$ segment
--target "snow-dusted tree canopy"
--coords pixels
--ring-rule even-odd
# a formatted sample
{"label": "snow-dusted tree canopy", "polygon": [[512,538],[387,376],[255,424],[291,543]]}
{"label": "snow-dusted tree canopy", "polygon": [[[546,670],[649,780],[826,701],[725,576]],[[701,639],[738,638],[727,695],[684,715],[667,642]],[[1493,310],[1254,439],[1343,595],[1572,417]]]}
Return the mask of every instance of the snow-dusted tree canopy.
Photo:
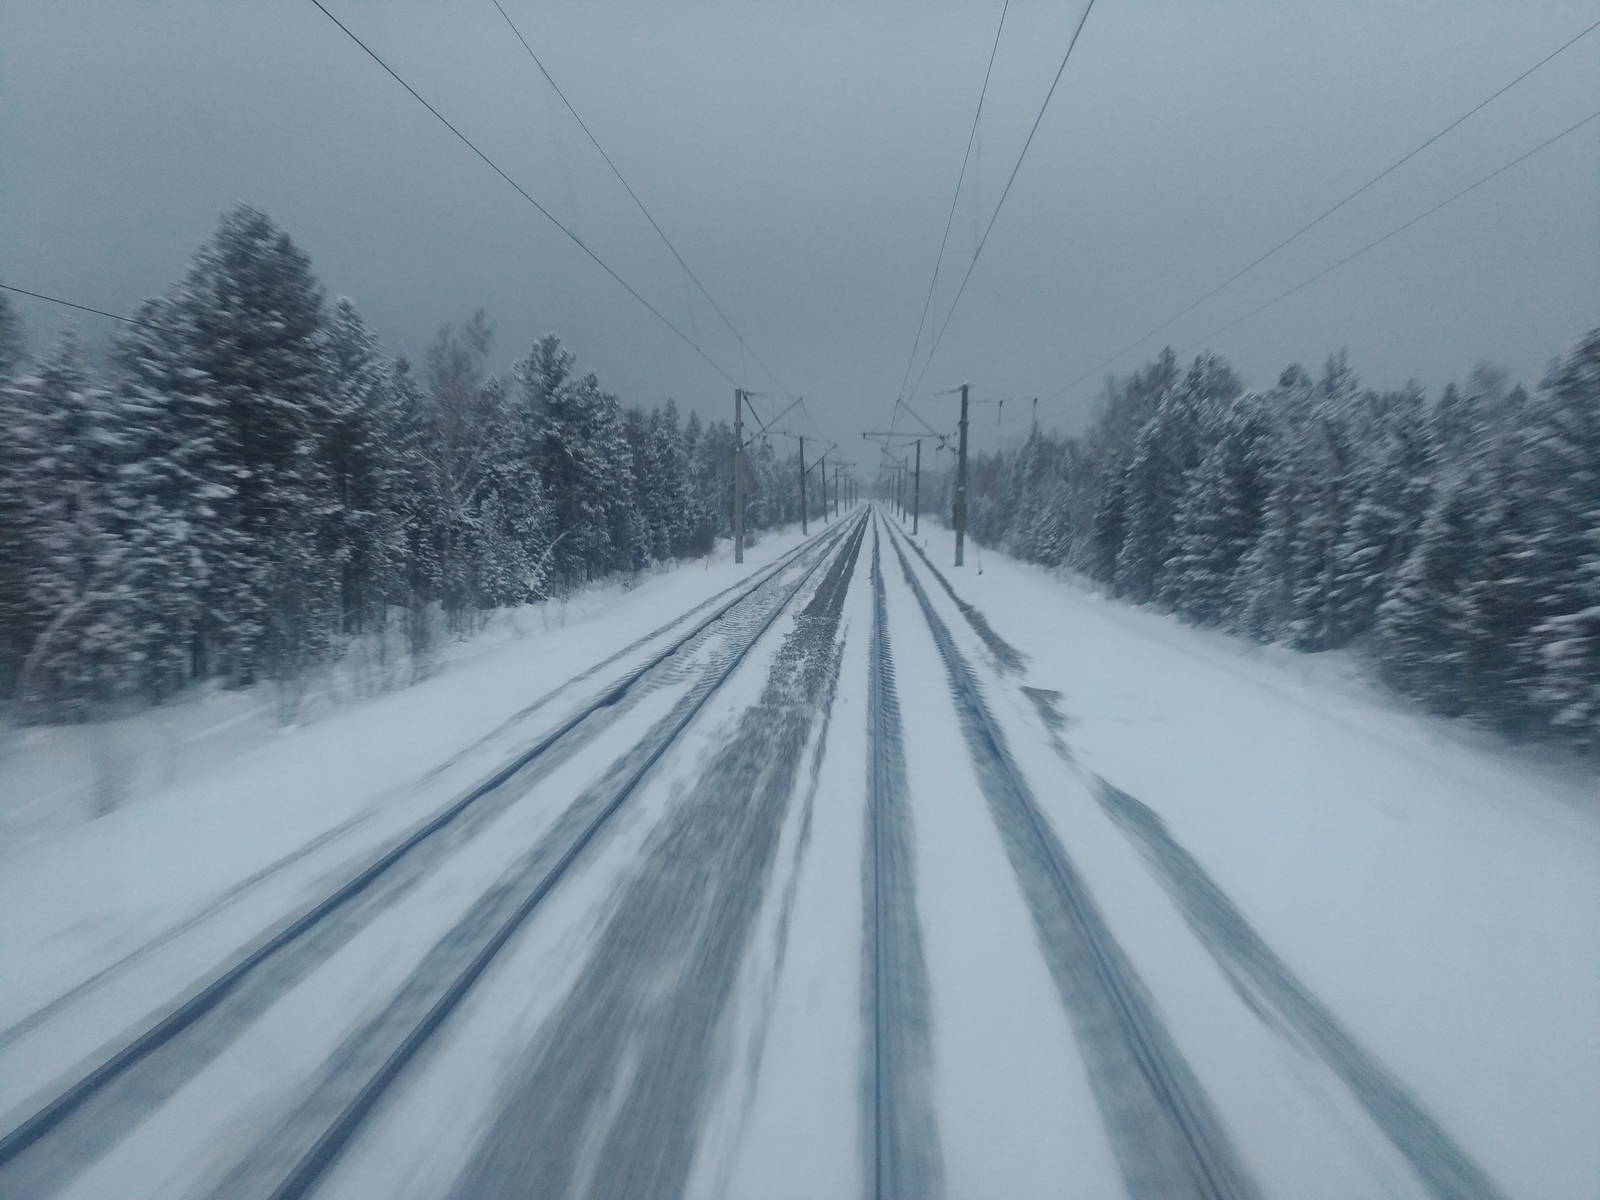
{"label": "snow-dusted tree canopy", "polygon": [[[97,381],[70,335],[29,362],[18,318],[0,295],[0,598],[0,687],[23,719],[86,719],[110,705],[155,702],[200,678],[296,680],[374,630],[398,629],[421,658],[439,632],[465,631],[487,611],[670,558],[704,554],[732,528],[732,435],[726,423],[681,422],[674,404],[649,412],[627,410],[550,335],[540,340],[506,380],[487,369],[494,328],[481,310],[460,327],[445,326],[418,366],[388,356],[349,299],[328,301],[305,256],[265,214],[244,206],[226,216],[176,289],[145,303],[114,349],[111,378]],[[749,528],[798,519],[798,470],[759,443],[748,457]]]}
{"label": "snow-dusted tree canopy", "polygon": [[1310,651],[1354,645],[1368,655],[1392,686],[1444,714],[1470,716],[1516,737],[1552,738],[1600,748],[1600,331],[1598,327],[1582,337],[1531,394],[1486,366],[1430,404],[1416,387],[1385,393],[1362,389],[1342,355],[1329,359],[1319,379],[1291,366],[1271,390],[1245,392],[1222,360],[1202,355],[1185,370],[1170,352],[1109,388],[1103,413],[1085,438],[1061,440],[1035,428],[1021,449],[981,458],[971,468],[970,521],[974,537],[1035,562],[1070,567],[1130,601],[1158,603],[1191,621]]}

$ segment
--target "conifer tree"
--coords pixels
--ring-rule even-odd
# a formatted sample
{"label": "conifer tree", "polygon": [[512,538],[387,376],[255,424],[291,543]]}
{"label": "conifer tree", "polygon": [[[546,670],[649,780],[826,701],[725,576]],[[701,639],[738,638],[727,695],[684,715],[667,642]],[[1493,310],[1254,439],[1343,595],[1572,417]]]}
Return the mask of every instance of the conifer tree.
{"label": "conifer tree", "polygon": [[1248,393],[1234,400],[1222,418],[1214,442],[1190,480],[1181,503],[1175,534],[1176,551],[1162,582],[1161,600],[1198,624],[1223,622],[1235,602],[1234,578],[1240,563],[1260,535],[1268,486],[1269,401],[1259,393]]}

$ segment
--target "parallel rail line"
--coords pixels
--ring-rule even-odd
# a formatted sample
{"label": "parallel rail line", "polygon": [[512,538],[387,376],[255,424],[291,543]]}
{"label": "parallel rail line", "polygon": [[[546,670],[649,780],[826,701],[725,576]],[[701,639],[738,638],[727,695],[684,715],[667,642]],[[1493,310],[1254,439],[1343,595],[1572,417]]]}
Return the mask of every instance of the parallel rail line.
{"label": "parallel rail line", "polygon": [[[701,702],[716,690],[802,586],[837,545],[846,528],[841,525],[817,535],[767,568],[756,580],[725,589],[719,596],[736,593],[553,730],[401,839],[329,895],[263,941],[152,1025],[62,1090],[0,1138],[0,1181],[13,1163],[52,1134],[99,1093],[155,1051],[173,1042],[242,985],[251,974],[360,896],[413,851],[458,820],[476,804],[568,738],[591,717],[620,703],[643,679],[764,588],[805,553],[819,551],[816,560],[727,665]],[[570,685],[597,672],[717,599],[717,595],[558,687],[523,712],[530,712]],[[630,792],[659,755],[659,750],[639,771],[626,790]]]}
{"label": "parallel rail line", "polygon": [[752,649],[794,601],[852,526],[841,522],[833,531],[822,552],[690,703],[683,705],[670,725],[571,842],[418,1022],[270,1193],[270,1200],[296,1200],[309,1194],[351,1140],[366,1117],[409,1062],[460,1003],[495,958],[671,746],[744,661]]}
{"label": "parallel rail line", "polygon": [[1258,1200],[1259,1190],[1227,1136],[1207,1094],[1159,1018],[1150,995],[1111,932],[1084,882],[1042,812],[981,692],[976,678],[897,540],[893,543],[906,581],[917,600],[943,661],[979,781],[1031,912],[1045,958],[1070,1017],[1129,1194],[1135,1200],[1191,1197],[1195,1200]]}

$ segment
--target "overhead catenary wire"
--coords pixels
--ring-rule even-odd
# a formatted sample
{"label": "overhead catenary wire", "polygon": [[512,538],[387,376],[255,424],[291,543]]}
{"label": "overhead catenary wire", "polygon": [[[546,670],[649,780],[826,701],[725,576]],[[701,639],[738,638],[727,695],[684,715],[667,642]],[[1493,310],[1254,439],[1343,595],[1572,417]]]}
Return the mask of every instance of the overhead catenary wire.
{"label": "overhead catenary wire", "polygon": [[1585,28],[1372,177],[1214,287],[1051,395],[1059,396],[1100,373],[1124,356],[1222,292],[1307,233],[1542,68],[1586,36],[1600,28],[1600,20]]}
{"label": "overhead catenary wire", "polygon": [[120,322],[154,330],[159,330],[158,326],[138,318],[129,317],[16,286],[0,283],[0,289],[41,300],[64,307],[96,315]]}
{"label": "overhead catenary wire", "polygon": [[1004,0],[976,109],[937,256],[935,265],[898,395],[903,398],[921,341],[948,242],[949,236],[984,105],[993,67],[1009,7],[1009,0]]}
{"label": "overhead catenary wire", "polygon": [[1429,217],[1599,118],[1599,109],[1460,190],[1284,291],[1184,347],[1181,353],[1185,354],[1279,303]]}
{"label": "overhead catenary wire", "polygon": [[1094,0],[1088,0],[1072,35],[1057,71],[1035,118],[1028,135],[970,261],[967,270],[937,334],[934,338],[911,394],[919,387],[948,327],[996,221],[1012,188],[1045,113],[1062,77],[1094,4]]}
{"label": "overhead catenary wire", "polygon": [[701,347],[630,284],[575,233],[548,210],[440,112],[319,0],[309,0],[313,4],[456,137],[636,300],[729,383],[738,386],[739,382]]}
{"label": "overhead catenary wire", "polygon": [[[499,0],[492,0],[496,8],[535,65],[630,197],[687,276],[734,336],[741,347],[772,380],[785,390],[790,390],[756,353],[680,253],[570,101]],[[693,312],[691,307],[690,320],[693,325]]]}

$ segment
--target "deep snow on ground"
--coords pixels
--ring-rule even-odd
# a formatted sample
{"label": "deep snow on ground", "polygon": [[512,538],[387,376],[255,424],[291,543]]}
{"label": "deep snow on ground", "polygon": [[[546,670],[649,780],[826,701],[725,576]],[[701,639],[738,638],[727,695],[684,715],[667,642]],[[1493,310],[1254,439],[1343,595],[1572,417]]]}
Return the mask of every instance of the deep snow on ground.
{"label": "deep snow on ground", "polygon": [[[1349,659],[1260,647],[1107,599],[1077,582],[974,547],[957,571],[949,531],[925,527],[917,540],[951,584],[1024,659],[1002,662],[912,558],[1048,820],[1265,1194],[1303,1197],[1418,1195],[1412,1170],[1326,1064],[1240,1000],[1132,838],[1094,797],[1101,778],[1154,810],[1296,978],[1512,1197],[1594,1197],[1600,1185],[1600,783],[1593,772],[1417,713],[1364,680]],[[792,531],[768,537],[735,569],[729,554],[574,598],[563,613],[523,609],[445,655],[434,678],[366,700],[315,698],[296,728],[280,730],[269,694],[213,693],[158,717],[167,727],[108,815],[93,818],[93,730],[50,730],[11,741],[0,774],[0,1014],[0,1128],[62,1072],[347,872],[347,865],[489,773],[625,666],[621,662],[519,722],[527,704],[797,545]],[[948,1196],[1110,1195],[1124,1190],[1102,1112],[967,746],[934,640],[886,536],[882,552],[932,1017],[932,1099]],[[842,609],[843,666],[829,716],[803,760],[723,1031],[689,1191],[704,1196],[834,1196],[858,1192],[863,1164],[861,979],[870,536]],[[688,801],[766,679],[786,617],[651,776],[572,883],[556,890],[329,1178],[329,1194],[439,1194],[449,1187],[526,1048],[596,954],[601,931],[661,826]],[[351,943],[326,974],[338,986],[302,991],[269,1013],[180,1097],[78,1179],[72,1195],[113,1195],[124,1165],[157,1188],[256,1139],[254,1086],[293,1092],[357,1015],[351,997],[409,969],[407,930],[420,953],[516,850],[672,698],[655,692],[377,923],[399,931]],[[41,1005],[199,913],[211,914],[23,1038],[7,1033]]]}
{"label": "deep snow on ground", "polygon": [[[108,814],[91,820],[82,792],[56,782],[76,770],[92,731],[50,729],[28,737],[0,762],[0,806],[9,811],[66,811],[29,821],[27,832],[0,849],[0,1031],[148,939],[205,909],[230,888],[324,834],[355,820],[354,838],[372,843],[499,764],[507,754],[504,738],[478,744],[531,702],[635,639],[773,561],[800,542],[798,530],[767,534],[736,568],[726,545],[710,560],[647,576],[635,587],[614,586],[502,617],[479,639],[449,648],[434,676],[413,686],[323,710],[312,723],[285,728],[275,722],[271,696],[214,692],[169,718],[201,747],[172,783],[134,794]],[[276,913],[273,898],[248,896],[241,904],[245,929]],[[204,731],[219,726],[227,746],[205,746]],[[220,935],[207,941],[213,958],[233,947]],[[453,769],[417,785],[446,762]],[[349,839],[341,839],[340,859],[350,854]]]}
{"label": "deep snow on ground", "polygon": [[1600,1189],[1600,840],[1600,777],[1580,764],[1498,745],[1470,728],[1418,714],[1361,678],[1347,659],[1299,655],[1188,627],[1173,617],[1110,600],[1070,579],[968,545],[966,567],[955,569],[951,532],[925,524],[917,540],[963,598],[986,614],[995,631],[1029,656],[1025,672],[1000,685],[1010,722],[1044,745],[1051,733],[1020,692],[1021,685],[1058,691],[1067,749],[1086,778],[1098,774],[1152,808],[1303,982],[1419,1099],[1512,1196],[1587,1197]]}

